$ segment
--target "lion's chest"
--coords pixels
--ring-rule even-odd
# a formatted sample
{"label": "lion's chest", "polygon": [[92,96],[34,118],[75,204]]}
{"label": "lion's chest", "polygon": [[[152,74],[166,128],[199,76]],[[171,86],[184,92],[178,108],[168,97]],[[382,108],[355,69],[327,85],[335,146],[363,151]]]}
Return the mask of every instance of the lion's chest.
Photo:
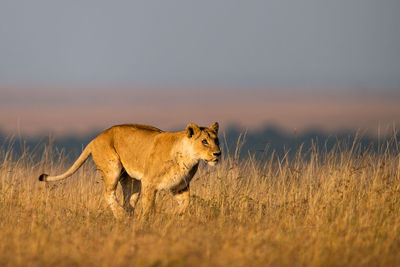
{"label": "lion's chest", "polygon": [[168,190],[179,191],[184,189],[187,188],[198,168],[198,164],[197,164],[190,168],[184,167],[186,166],[171,169],[163,178],[161,182],[158,187],[159,190]]}

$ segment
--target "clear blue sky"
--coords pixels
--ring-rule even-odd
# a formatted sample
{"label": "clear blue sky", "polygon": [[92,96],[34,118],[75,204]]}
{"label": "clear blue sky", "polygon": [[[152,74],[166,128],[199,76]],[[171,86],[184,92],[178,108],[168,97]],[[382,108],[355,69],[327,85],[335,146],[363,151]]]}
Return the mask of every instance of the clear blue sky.
{"label": "clear blue sky", "polygon": [[70,86],[94,85],[109,86],[232,86],[237,87],[287,85],[300,86],[319,85],[400,87],[400,0],[302,0],[243,1],[223,0],[181,1],[113,1],[91,0],[71,1],[37,0],[1,0],[0,5],[0,87],[53,85]]}

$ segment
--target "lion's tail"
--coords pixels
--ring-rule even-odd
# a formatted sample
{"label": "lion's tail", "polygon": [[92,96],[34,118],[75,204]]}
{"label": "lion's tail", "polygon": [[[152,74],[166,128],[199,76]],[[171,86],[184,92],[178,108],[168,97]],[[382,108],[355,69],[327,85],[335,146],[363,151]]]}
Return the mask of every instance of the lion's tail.
{"label": "lion's tail", "polygon": [[78,170],[91,154],[91,143],[89,143],[83,151],[79,157],[69,169],[64,173],[60,175],[56,176],[50,176],[46,174],[41,174],[39,177],[39,181],[46,181],[44,182],[52,181],[56,181],[64,179],[70,176],[76,172]]}

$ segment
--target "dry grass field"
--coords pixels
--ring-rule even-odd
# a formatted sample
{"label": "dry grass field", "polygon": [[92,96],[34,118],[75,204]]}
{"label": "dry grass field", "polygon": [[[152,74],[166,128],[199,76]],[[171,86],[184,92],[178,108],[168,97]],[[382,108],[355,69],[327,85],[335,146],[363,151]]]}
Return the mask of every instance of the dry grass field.
{"label": "dry grass field", "polygon": [[240,159],[234,156],[225,156],[221,164],[214,168],[202,165],[191,184],[191,203],[188,213],[183,216],[173,215],[175,204],[169,193],[163,193],[157,199],[157,214],[147,222],[137,214],[132,218],[122,221],[115,220],[103,199],[103,186],[100,175],[90,160],[75,174],[65,181],[46,185],[37,181],[38,175],[44,171],[53,174],[63,172],[69,166],[63,154],[51,154],[49,149],[42,155],[27,152],[18,158],[14,156],[11,148],[3,147],[0,157],[0,266],[223,266],[400,266],[400,162],[398,144],[393,142],[388,150],[384,144],[379,152],[367,151],[357,143],[351,144],[338,144],[330,151],[313,147],[303,148],[290,156],[269,154],[265,159],[246,158]]}

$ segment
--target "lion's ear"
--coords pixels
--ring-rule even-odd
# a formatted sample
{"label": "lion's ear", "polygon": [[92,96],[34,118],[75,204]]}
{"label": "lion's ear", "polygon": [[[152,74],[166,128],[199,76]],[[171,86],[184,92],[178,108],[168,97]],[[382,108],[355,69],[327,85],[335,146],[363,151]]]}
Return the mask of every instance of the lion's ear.
{"label": "lion's ear", "polygon": [[216,122],[214,124],[209,127],[209,128],[215,132],[216,133],[218,133],[219,128],[219,124],[220,123]]}
{"label": "lion's ear", "polygon": [[190,138],[199,134],[200,133],[200,129],[196,124],[190,123],[192,124],[188,124],[186,128],[186,133],[189,138]]}

